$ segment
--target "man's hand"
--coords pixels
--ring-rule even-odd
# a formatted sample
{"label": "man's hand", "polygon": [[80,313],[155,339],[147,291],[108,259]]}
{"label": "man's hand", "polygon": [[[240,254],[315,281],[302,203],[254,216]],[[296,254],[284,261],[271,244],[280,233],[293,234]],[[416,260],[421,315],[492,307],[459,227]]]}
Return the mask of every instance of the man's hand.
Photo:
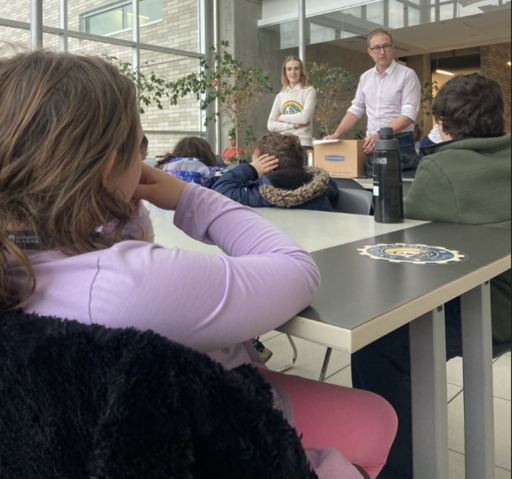
{"label": "man's hand", "polygon": [[275,170],[278,167],[279,161],[275,156],[263,155],[252,161],[251,165],[255,168],[258,173],[259,178],[260,178]]}
{"label": "man's hand", "polygon": [[368,136],[365,140],[363,147],[364,151],[367,155],[371,154],[375,152],[375,143],[379,138],[380,140],[380,135],[379,133],[375,133],[375,134]]}
{"label": "man's hand", "polygon": [[140,183],[136,190],[133,201],[137,202],[141,200],[145,200],[162,209],[169,210],[175,210],[177,206],[182,193],[187,184],[171,175],[160,170],[160,169],[143,164]]}
{"label": "man's hand", "polygon": [[331,135],[324,137],[324,140],[337,140],[340,138],[335,134],[333,135]]}

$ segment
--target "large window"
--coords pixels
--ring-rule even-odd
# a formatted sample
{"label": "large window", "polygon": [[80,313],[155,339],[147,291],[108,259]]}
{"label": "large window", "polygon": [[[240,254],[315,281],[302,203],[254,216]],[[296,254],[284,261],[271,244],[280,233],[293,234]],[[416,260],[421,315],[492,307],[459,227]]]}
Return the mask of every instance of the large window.
{"label": "large window", "polygon": [[[206,54],[206,28],[213,28],[213,14],[209,4],[210,0],[138,0],[139,30],[134,32],[133,13],[137,4],[132,0],[113,1],[108,0],[38,0],[43,16],[42,47],[77,54],[115,57],[122,62],[128,62],[148,76],[153,72],[162,79],[173,80],[198,70],[200,61]],[[162,102],[164,109],[160,110],[156,105],[144,106],[145,113],[141,116],[142,125],[150,143],[149,150],[151,158],[172,151],[177,141],[186,136],[206,136],[204,116],[195,97],[183,99],[177,106],[171,106],[167,99]],[[26,48],[31,47],[31,30],[37,31],[30,23],[30,0],[0,0],[0,39]]]}
{"label": "large window", "polygon": [[[132,6],[131,2],[118,3],[90,12],[81,15],[81,31],[88,33],[99,35],[108,35],[121,32],[132,28],[133,19]],[[141,0],[139,6],[140,10],[139,15],[139,23],[141,26],[159,21],[162,21],[162,0]]]}

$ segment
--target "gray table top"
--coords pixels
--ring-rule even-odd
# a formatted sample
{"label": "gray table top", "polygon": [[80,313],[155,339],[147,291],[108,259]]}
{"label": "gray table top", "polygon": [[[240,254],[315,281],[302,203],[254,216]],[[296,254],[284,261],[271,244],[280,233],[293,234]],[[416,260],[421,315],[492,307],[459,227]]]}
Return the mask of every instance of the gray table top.
{"label": "gray table top", "polygon": [[[257,211],[293,238],[305,249],[313,254],[322,274],[322,287],[312,306],[282,327],[280,331],[327,346],[352,353],[403,325],[498,275],[510,268],[510,231],[489,228],[435,224],[407,220],[401,225],[384,225],[376,223],[373,217],[311,211],[264,208]],[[420,265],[386,263],[358,255],[358,248],[379,243],[415,243],[446,247],[466,253],[470,257],[462,263],[447,265]],[[173,225],[174,213],[150,207],[156,235],[156,242],[170,248],[181,248],[213,254],[222,253],[217,247],[206,245],[190,238]]]}
{"label": "gray table top", "polygon": [[[282,331],[332,347],[350,352],[355,352],[380,337],[495,277],[510,268],[510,230],[468,226],[430,223],[378,236],[368,238],[312,253],[322,275],[322,286],[313,304],[296,318],[283,327]],[[461,262],[442,265],[396,264],[359,255],[358,249],[371,245],[396,243],[419,244],[442,247],[463,252],[468,258]]]}
{"label": "gray table top", "polygon": [[[275,208],[262,208],[257,210],[262,215],[286,233],[305,249],[309,252],[313,252],[370,237],[376,236],[424,224],[423,222],[408,220],[402,224],[389,225],[379,224],[374,221],[374,217],[302,210],[290,210]],[[176,228],[173,223],[174,217],[174,212],[161,210],[151,205],[147,205],[150,211],[155,231],[155,242],[169,248],[180,248],[212,254],[218,254],[222,253],[220,249],[214,246],[210,246],[194,240]]]}

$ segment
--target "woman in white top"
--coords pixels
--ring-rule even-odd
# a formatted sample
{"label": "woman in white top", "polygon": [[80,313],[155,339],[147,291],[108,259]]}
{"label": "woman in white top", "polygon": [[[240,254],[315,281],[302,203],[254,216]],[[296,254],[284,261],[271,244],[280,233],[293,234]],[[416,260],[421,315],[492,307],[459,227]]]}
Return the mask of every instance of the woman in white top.
{"label": "woman in white top", "polygon": [[312,149],[313,139],[313,122],[317,101],[317,97],[316,90],[308,84],[308,76],[303,63],[298,57],[288,57],[283,65],[282,74],[283,89],[278,95],[274,103],[273,108],[268,121],[268,130],[271,132],[277,131],[285,134],[292,134],[299,137],[301,143],[306,150]]}

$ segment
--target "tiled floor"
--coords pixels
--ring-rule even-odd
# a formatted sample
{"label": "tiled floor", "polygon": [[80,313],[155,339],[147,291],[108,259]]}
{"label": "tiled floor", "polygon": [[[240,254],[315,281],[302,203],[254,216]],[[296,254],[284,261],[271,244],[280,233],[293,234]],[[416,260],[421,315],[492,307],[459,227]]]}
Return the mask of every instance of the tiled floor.
{"label": "tiled floor", "polygon": [[[494,367],[495,414],[496,436],[496,479],[511,479],[511,435],[511,355],[507,354],[496,361]],[[464,479],[464,457],[463,394],[462,359],[456,359],[449,362],[447,367],[448,375],[449,430],[450,458],[450,479]],[[309,342],[298,339],[296,341],[299,352],[297,365],[287,373],[311,379],[318,379],[325,354],[325,348]],[[266,346],[275,353],[268,365],[271,369],[277,369],[291,362],[292,352],[289,342],[284,335],[273,332],[262,338]],[[351,387],[350,355],[334,351],[331,361],[326,382],[344,386]]]}

